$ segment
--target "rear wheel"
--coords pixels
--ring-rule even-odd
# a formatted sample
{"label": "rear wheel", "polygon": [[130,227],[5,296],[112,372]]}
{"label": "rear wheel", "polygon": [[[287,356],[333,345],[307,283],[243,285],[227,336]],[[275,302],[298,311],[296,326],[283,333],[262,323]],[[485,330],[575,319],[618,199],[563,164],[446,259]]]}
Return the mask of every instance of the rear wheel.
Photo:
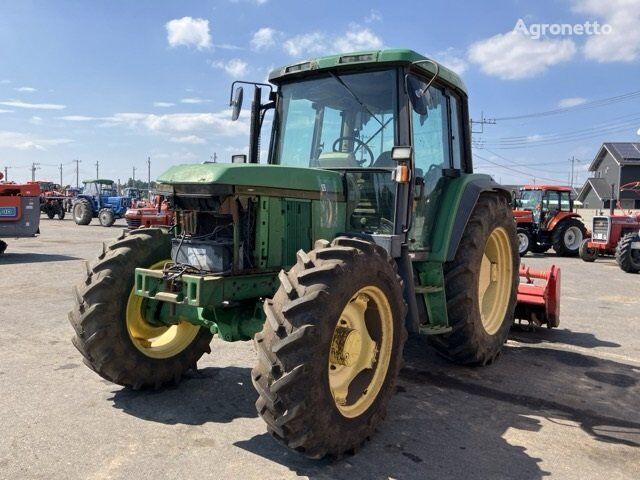
{"label": "rear wheel", "polygon": [[640,272],[640,234],[634,233],[629,233],[621,238],[616,248],[615,258],[621,269],[628,273],[636,273]]}
{"label": "rear wheel", "polygon": [[0,255],[2,255],[6,250],[8,245],[4,241],[0,240]]}
{"label": "rear wheel", "polygon": [[579,251],[579,255],[582,260],[589,263],[593,262],[597,259],[598,255],[598,249],[588,246],[588,244],[591,240],[588,238],[583,240],[580,246]]}
{"label": "rear wheel", "polygon": [[339,237],[330,244],[318,242],[316,249],[307,254],[299,251],[297,264],[288,272],[280,274],[281,285],[273,299],[265,302],[266,321],[262,331],[254,337],[259,360],[252,372],[253,383],[259,394],[256,406],[270,433],[287,446],[314,458],[351,452],[372,435],[385,416],[389,400],[393,395],[402,357],[402,351],[406,336],[404,321],[406,310],[402,294],[402,281],[396,271],[395,263],[382,248],[363,240]]}
{"label": "rear wheel", "polygon": [[517,231],[518,240],[518,244],[519,248],[518,247],[519,255],[522,257],[526,255],[530,248],[531,242],[531,236],[528,230],[522,228],[518,228]]}
{"label": "rear wheel", "polygon": [[454,260],[444,265],[445,285],[449,323],[453,331],[446,334],[429,336],[429,341],[440,354],[456,363],[474,365],[486,365],[492,363],[500,353],[513,321],[516,302],[520,258],[517,254],[518,244],[515,226],[507,200],[495,194],[481,194],[469,220]]}
{"label": "rear wheel", "polygon": [[83,356],[85,364],[105,379],[123,386],[136,388],[149,387],[157,388],[164,384],[177,382],[188,369],[193,368],[204,353],[210,352],[211,332],[186,322],[165,326],[149,323],[146,319],[153,315],[162,315],[162,304],[133,294],[135,267],[160,269],[171,255],[169,235],[157,229],[145,229],[122,237],[107,248],[87,275],[84,284],[76,289],[76,305],[68,316],[76,334],[72,342]]}
{"label": "rear wheel", "polygon": [[45,206],[45,210],[46,214],[49,219],[54,219],[56,212],[54,208],[50,205]]}
{"label": "rear wheel", "polygon": [[570,218],[560,222],[554,229],[552,235],[552,244],[555,251],[559,256],[577,256],[581,245],[586,235],[586,229],[583,223],[575,218]]}
{"label": "rear wheel", "polygon": [[91,205],[89,201],[85,199],[79,199],[73,206],[73,216],[74,220],[77,225],[88,225],[91,221],[93,217],[92,209]]}
{"label": "rear wheel", "polygon": [[59,203],[57,207],[57,213],[56,211],[59,220],[63,220],[65,218],[66,214],[66,212],[64,207],[62,203]]}

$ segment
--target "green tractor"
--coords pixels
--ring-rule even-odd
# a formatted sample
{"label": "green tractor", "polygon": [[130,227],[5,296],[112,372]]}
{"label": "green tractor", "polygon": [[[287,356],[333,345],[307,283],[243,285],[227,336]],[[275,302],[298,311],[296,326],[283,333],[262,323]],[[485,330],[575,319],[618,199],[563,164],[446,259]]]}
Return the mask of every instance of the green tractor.
{"label": "green tractor", "polygon": [[[410,50],[385,50],[325,57],[276,69],[269,78],[272,85],[242,82],[253,86],[249,155],[234,156],[233,163],[173,166],[158,179],[171,199],[177,216],[172,230],[146,229],[129,232],[105,248],[76,291],[77,302],[69,317],[76,333],[73,341],[88,366],[105,379],[135,389],[175,383],[208,352],[213,334],[227,341],[254,340],[258,358],[251,377],[258,394],[256,407],[272,436],[287,446],[314,458],[353,451],[379,427],[395,389],[407,333],[426,336],[440,355],[464,365],[486,365],[498,358],[513,320],[518,282],[519,257],[516,230],[509,205],[510,194],[486,175],[473,174],[466,87],[452,71]],[[260,131],[267,111],[274,111],[267,164],[259,164]],[[240,85],[232,94],[233,118],[238,119],[244,93]]]}

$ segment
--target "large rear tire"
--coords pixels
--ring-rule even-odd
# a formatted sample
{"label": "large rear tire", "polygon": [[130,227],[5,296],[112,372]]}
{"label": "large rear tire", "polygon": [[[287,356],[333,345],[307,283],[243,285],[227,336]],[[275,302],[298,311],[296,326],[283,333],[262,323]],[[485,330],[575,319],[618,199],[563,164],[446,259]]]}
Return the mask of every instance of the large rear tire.
{"label": "large rear tire", "polygon": [[74,220],[77,225],[88,225],[91,221],[93,217],[92,207],[89,201],[85,199],[80,199],[75,202],[73,206],[73,216]]}
{"label": "large rear tire", "polygon": [[266,321],[262,331],[254,337],[259,360],[252,372],[253,383],[259,394],[256,406],[271,435],[288,447],[314,458],[334,456],[353,451],[372,435],[385,416],[388,403],[394,392],[406,336],[404,321],[406,309],[402,294],[402,283],[393,261],[384,249],[364,240],[340,237],[331,243],[319,241],[310,253],[298,252],[297,263],[289,272],[280,274],[281,285],[274,297],[265,302]]}
{"label": "large rear tire", "polygon": [[438,353],[456,363],[470,365],[486,365],[492,363],[499,355],[513,321],[517,298],[520,259],[516,229],[508,203],[501,195],[485,193],[481,195],[471,215],[454,259],[444,265],[445,286],[449,323],[452,329],[449,333],[427,337]]}
{"label": "large rear tire", "polygon": [[88,272],[84,283],[75,289],[76,303],[68,318],[75,331],[73,343],[83,356],[84,363],[105,379],[120,385],[136,389],[146,387],[158,388],[167,383],[177,383],[186,371],[194,367],[204,353],[210,352],[211,333],[207,330],[185,322],[168,327],[153,326],[145,321],[143,312],[154,309],[152,301],[133,295],[135,267],[162,268],[163,263],[170,258],[170,244],[169,235],[158,229],[146,229],[121,236],[116,242],[105,248],[95,265]]}
{"label": "large rear tire", "polygon": [[579,220],[575,218],[569,218],[562,221],[553,229],[552,236],[552,244],[555,251],[560,257],[578,256],[580,247],[587,234],[584,224]]}
{"label": "large rear tire", "polygon": [[634,233],[628,233],[620,239],[616,248],[615,257],[618,264],[622,270],[628,273],[636,273],[640,272],[640,249],[634,249],[632,243],[640,243],[640,234]]}

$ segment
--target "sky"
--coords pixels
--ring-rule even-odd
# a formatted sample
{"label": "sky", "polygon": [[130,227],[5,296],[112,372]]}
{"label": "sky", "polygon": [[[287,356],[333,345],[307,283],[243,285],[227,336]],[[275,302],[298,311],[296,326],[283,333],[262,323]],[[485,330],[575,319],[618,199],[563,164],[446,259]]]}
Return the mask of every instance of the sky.
{"label": "sky", "polygon": [[[461,75],[469,90],[470,113],[473,120],[487,119],[488,123],[473,125],[475,171],[491,174],[502,183],[568,183],[573,156],[577,187],[588,177],[587,167],[603,141],[640,141],[640,0],[501,0],[481,2],[421,1],[407,0],[362,2],[287,0],[135,0],[39,0],[0,0],[0,169],[7,167],[9,180],[30,180],[32,164],[37,163],[36,179],[59,181],[61,163],[64,184],[75,184],[75,158],[80,160],[80,179],[95,177],[97,161],[100,176],[126,182],[136,167],[136,178],[146,179],[146,161],[150,156],[152,179],[174,164],[203,162],[215,156],[220,161],[229,161],[232,154],[244,151],[248,140],[247,114],[238,122],[231,122],[228,105],[231,82],[235,79],[264,81],[272,68],[321,55],[347,51],[408,47],[445,64]],[[560,34],[551,24],[566,24]]]}

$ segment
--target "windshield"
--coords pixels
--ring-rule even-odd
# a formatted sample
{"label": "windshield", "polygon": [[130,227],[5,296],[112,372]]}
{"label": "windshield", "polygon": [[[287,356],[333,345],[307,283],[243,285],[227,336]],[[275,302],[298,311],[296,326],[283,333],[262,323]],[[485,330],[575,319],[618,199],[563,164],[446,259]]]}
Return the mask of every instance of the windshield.
{"label": "windshield", "polygon": [[290,166],[330,168],[358,168],[362,167],[393,168],[391,150],[395,143],[397,101],[396,70],[340,75],[331,74],[326,77],[282,85],[279,116],[280,123],[276,133],[272,163]]}
{"label": "windshield", "polygon": [[542,192],[537,190],[525,190],[521,192],[520,202],[520,207],[524,209],[533,210],[537,208],[541,203],[541,196]]}

